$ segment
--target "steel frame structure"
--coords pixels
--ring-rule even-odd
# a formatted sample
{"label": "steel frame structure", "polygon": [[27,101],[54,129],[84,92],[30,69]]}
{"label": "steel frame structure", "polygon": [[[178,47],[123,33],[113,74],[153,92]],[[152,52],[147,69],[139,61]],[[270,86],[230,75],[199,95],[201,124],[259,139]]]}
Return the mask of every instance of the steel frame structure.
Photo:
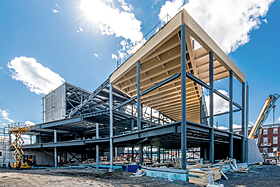
{"label": "steel frame structure", "polygon": [[[248,126],[248,109],[248,96],[245,89],[245,76],[238,68],[189,15],[183,9],[150,39],[134,54],[115,71],[110,76],[104,83],[93,92],[84,91],[80,94],[81,90],[76,87],[71,92],[66,88],[68,107],[64,119],[39,124],[30,128],[39,137],[37,143],[23,148],[47,148],[77,146],[95,146],[97,156],[101,150],[109,147],[110,157],[110,171],[113,171],[113,157],[114,147],[139,145],[139,159],[141,165],[143,161],[143,147],[147,145],[162,148],[170,148],[174,147],[181,149],[182,169],[186,169],[186,149],[199,146],[212,164],[218,154],[215,154],[218,149],[223,150],[228,147],[228,153],[223,153],[223,157],[240,157],[240,162],[245,162],[247,158],[246,145]],[[229,103],[229,111],[214,115],[214,93]],[[214,128],[214,117],[229,114],[229,131]],[[214,88],[214,82],[229,76],[229,96],[224,95]],[[242,101],[241,105],[234,101],[233,94],[233,76],[242,84]],[[241,111],[242,135],[233,134],[233,113]],[[201,87],[208,90],[210,99],[209,116],[207,113]],[[194,50],[192,39],[198,42],[202,47]],[[243,147],[239,150],[235,148],[238,143]],[[158,116],[153,115],[153,111],[157,111]]]}

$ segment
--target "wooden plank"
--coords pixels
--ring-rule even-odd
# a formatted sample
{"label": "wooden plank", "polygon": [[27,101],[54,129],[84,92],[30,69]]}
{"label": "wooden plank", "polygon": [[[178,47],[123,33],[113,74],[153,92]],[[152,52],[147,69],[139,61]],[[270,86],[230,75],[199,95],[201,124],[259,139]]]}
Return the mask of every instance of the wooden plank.
{"label": "wooden plank", "polygon": [[236,78],[242,83],[246,82],[245,81],[245,76],[241,71],[231,60],[222,50],[213,40],[187,12],[185,9],[183,9],[185,18],[184,19],[186,24],[190,30],[190,35],[202,46],[208,51],[209,51],[213,50],[215,59],[216,59],[228,70],[233,70],[233,73]]}
{"label": "wooden plank", "polygon": [[114,83],[115,82],[126,73],[131,70],[138,60],[142,60],[146,58],[156,49],[167,41],[180,30],[181,20],[180,14],[177,14],[164,28],[160,30],[143,46],[137,51],[123,64],[115,71],[113,73],[110,78],[110,82]]}

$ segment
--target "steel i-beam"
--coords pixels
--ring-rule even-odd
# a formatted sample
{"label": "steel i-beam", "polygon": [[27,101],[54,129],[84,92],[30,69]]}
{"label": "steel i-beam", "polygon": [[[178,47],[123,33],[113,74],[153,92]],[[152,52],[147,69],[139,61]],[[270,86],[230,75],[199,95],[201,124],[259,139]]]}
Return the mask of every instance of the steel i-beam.
{"label": "steel i-beam", "polygon": [[186,132],[186,25],[184,22],[181,26],[181,144],[182,160],[181,165],[182,169],[186,170],[186,147],[187,143]]}

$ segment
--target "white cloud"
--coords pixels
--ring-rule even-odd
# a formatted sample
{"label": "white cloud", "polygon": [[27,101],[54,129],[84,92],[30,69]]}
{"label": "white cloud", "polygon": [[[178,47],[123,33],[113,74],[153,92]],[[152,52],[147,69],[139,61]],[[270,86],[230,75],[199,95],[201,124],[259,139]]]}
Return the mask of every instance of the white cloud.
{"label": "white cloud", "polygon": [[[8,117],[9,115],[8,110],[1,110],[0,108],[0,114],[3,118],[4,119],[8,121],[10,122],[8,123],[14,123],[14,120],[13,120]],[[4,126],[4,123],[3,124]]]}
{"label": "white cloud", "polygon": [[53,9],[51,10],[55,13],[61,12],[57,10],[55,10],[57,9]]}
{"label": "white cloud", "polygon": [[56,7],[60,8],[58,4],[55,4]]}
{"label": "white cloud", "polygon": [[98,54],[94,53],[94,56],[97,57],[98,57]]}
{"label": "white cloud", "polygon": [[77,33],[83,32],[83,29],[81,28],[80,27],[77,31]]}
{"label": "white cloud", "polygon": [[0,69],[1,71],[3,67],[0,67]]}
{"label": "white cloud", "polygon": [[16,80],[21,81],[29,88],[31,92],[35,92],[37,94],[46,94],[53,89],[54,89],[61,85],[65,80],[58,74],[50,70],[50,69],[46,67],[35,61],[37,60],[33,58],[29,58],[22,56],[20,57],[15,57],[15,59],[10,62],[8,62],[7,66],[10,70],[12,74],[11,75],[12,78]]}
{"label": "white cloud", "polygon": [[129,12],[133,9],[132,5],[128,5],[127,2],[126,4],[124,0],[118,0],[121,4],[121,6],[124,11],[128,11]]}
{"label": "white cloud", "polygon": [[6,123],[2,123],[3,127],[4,126],[8,125]]}
{"label": "white cloud", "polygon": [[112,54],[112,59],[118,60],[117,59],[119,58],[114,54]]}
{"label": "white cloud", "polygon": [[218,129],[225,130],[229,129],[228,128],[223,126],[219,126]]}
{"label": "white cloud", "polygon": [[[242,127],[242,126],[237,124],[233,124],[233,129],[243,128]],[[224,130],[228,130],[230,128],[223,126],[219,126],[218,129]]]}
{"label": "white cloud", "polygon": [[233,124],[233,129],[239,128],[243,128],[242,127],[241,125]]}
{"label": "white cloud", "polygon": [[30,121],[26,121],[25,124],[27,125],[34,126],[35,124],[35,123]]}
{"label": "white cloud", "polygon": [[254,126],[255,124],[253,122],[249,122],[248,126]]}
{"label": "white cloud", "polygon": [[[229,111],[229,103],[225,100],[219,96],[215,94],[214,95],[214,114],[221,113]],[[208,112],[209,112],[209,106],[210,96],[205,96],[205,100]],[[228,96],[228,93],[224,90],[217,90],[221,93],[227,96]]]}
{"label": "white cloud", "polygon": [[206,1],[204,0],[189,0],[187,4],[184,4],[185,0],[175,0],[171,1],[166,1],[165,5],[162,6],[159,14],[159,18],[162,19],[168,13],[172,18],[183,6],[188,12],[217,43],[226,53],[229,53],[236,50],[239,46],[243,45],[250,41],[249,33],[254,29],[258,29],[261,23],[260,18],[265,16],[270,6],[275,0],[229,0],[225,1],[211,0]]}
{"label": "white cloud", "polygon": [[[162,20],[166,15],[167,17],[167,14],[172,17],[175,16],[182,7],[184,4],[184,0],[175,0],[171,1],[166,1],[164,5],[161,8],[159,15],[158,15],[160,20]],[[208,5],[208,2],[207,3]]]}
{"label": "white cloud", "polygon": [[280,121],[280,116],[278,119],[279,123]]}
{"label": "white cloud", "polygon": [[267,19],[263,19],[262,21],[266,23],[268,23]]}
{"label": "white cloud", "polygon": [[129,12],[132,8],[132,6],[125,3],[124,0],[120,0],[122,7],[123,11],[101,0],[94,0],[96,1],[88,0],[82,0],[80,6],[81,9],[85,11],[85,13],[93,22],[98,24],[100,30],[103,35],[111,35],[115,34],[116,37],[122,37],[128,40],[134,44],[138,41],[143,37],[141,30],[141,21],[137,20],[134,13]]}

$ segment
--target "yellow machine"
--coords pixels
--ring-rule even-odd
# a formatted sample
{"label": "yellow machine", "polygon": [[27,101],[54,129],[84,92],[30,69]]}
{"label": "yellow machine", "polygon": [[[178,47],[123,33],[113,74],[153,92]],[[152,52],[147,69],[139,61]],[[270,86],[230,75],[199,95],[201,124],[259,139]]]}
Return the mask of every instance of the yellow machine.
{"label": "yellow machine", "polygon": [[[276,101],[280,96],[280,95],[276,93],[277,94],[269,95],[269,96],[266,100],[264,105],[259,116],[258,116],[257,120],[250,133],[248,138],[253,139],[254,139],[254,137],[259,135],[259,137],[260,139],[261,133],[258,132],[262,129],[262,127],[264,122],[267,118]],[[259,144],[259,138],[258,140],[257,144]]]}
{"label": "yellow machine", "polygon": [[12,123],[14,124],[9,124],[9,131],[15,136],[15,140],[11,143],[11,146],[13,146],[15,150],[13,154],[13,156],[15,159],[17,161],[11,164],[11,168],[18,169],[29,169],[31,168],[26,161],[24,163],[22,160],[24,153],[22,149],[22,147],[24,143],[24,141],[21,136],[23,132],[31,131],[30,130],[30,126],[28,125],[22,125],[19,123]]}

